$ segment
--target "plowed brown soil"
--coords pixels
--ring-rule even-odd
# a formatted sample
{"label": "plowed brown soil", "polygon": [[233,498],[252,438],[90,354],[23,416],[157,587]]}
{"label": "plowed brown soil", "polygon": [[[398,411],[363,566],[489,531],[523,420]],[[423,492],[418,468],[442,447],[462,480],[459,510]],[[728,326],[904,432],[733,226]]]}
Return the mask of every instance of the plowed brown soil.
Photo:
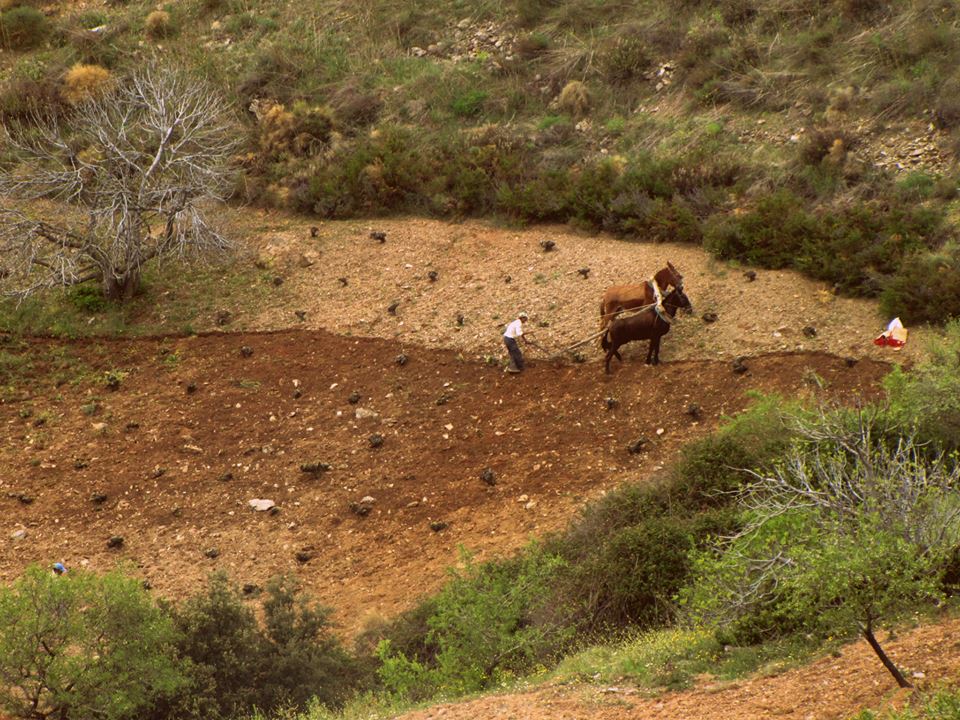
{"label": "plowed brown soil", "polygon": [[[40,358],[51,355],[51,341],[33,341],[36,383],[18,399],[0,404],[0,422],[6,430],[0,452],[0,485],[8,535],[21,527],[28,533],[19,543],[6,538],[0,573],[9,579],[31,561],[104,568],[123,558],[133,561],[161,594],[176,597],[195,592],[211,569],[224,568],[240,583],[259,583],[279,571],[297,571],[320,599],[333,606],[348,631],[359,628],[372,614],[393,614],[441,583],[461,544],[481,554],[507,553],[533,536],[562,527],[584,502],[617,485],[651,476],[684,441],[745,406],[749,389],[790,395],[813,393],[819,376],[831,397],[873,396],[887,365],[866,359],[853,366],[827,354],[775,354],[749,359],[750,372],[736,376],[726,362],[678,361],[652,368],[630,361],[615,376],[605,377],[599,365],[536,364],[517,378],[480,362],[459,360],[452,351],[406,347],[408,362],[397,365],[401,347],[392,341],[345,338],[317,330],[264,334],[229,334],[167,339],[71,343],[69,351],[93,378],[114,367],[128,373],[116,392],[88,382],[52,387]],[[271,499],[281,508],[277,515],[252,511],[247,502],[253,498]],[[643,435],[651,441],[649,451],[632,456],[626,446]],[[350,506],[372,496],[370,513],[359,517]],[[329,472],[302,472],[301,464],[329,463]],[[700,422],[685,413],[690,402],[703,408]],[[486,466],[496,473],[494,487],[479,479]],[[105,547],[112,535],[125,538],[120,550]],[[373,434],[383,436],[382,448],[370,447]],[[108,498],[99,505],[90,498],[100,492]],[[619,405],[608,411],[606,397],[614,397]],[[360,408],[378,417],[357,419]],[[354,391],[362,397],[355,406],[348,401]]]}

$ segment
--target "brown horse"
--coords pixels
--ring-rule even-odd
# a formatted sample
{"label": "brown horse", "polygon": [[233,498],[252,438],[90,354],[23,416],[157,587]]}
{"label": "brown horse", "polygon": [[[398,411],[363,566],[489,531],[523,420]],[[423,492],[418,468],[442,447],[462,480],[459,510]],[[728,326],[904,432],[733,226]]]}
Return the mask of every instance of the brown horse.
{"label": "brown horse", "polygon": [[[627,317],[614,317],[601,340],[601,347],[606,351],[605,370],[609,375],[611,358],[615,357],[622,362],[622,357],[618,348],[627,343],[640,340],[650,340],[645,364],[659,365],[659,352],[662,337],[670,331],[670,323],[679,308],[693,310],[690,301],[681,289],[674,288],[663,299],[663,308],[669,319],[665,318],[652,308]],[[620,314],[618,309],[615,314]]]}
{"label": "brown horse", "polygon": [[[642,284],[628,285],[616,285],[607,288],[602,297],[600,313],[601,318],[600,331],[605,330],[619,307],[626,310],[651,304],[656,301],[654,290],[649,281]],[[666,266],[657,272],[654,277],[662,293],[666,293],[667,288],[671,287],[683,291],[683,277],[669,261]]]}

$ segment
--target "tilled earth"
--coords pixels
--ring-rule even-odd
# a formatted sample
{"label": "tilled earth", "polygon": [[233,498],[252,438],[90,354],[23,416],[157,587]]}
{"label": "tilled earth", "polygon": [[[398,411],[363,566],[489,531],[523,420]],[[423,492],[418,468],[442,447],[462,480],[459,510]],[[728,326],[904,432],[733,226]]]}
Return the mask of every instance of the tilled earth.
{"label": "tilled earth", "polygon": [[[19,351],[33,360],[34,383],[0,403],[0,422],[5,429],[0,454],[0,495],[5,517],[0,574],[10,579],[30,561],[102,568],[127,559],[164,596],[179,597],[199,591],[208,572],[223,567],[237,582],[261,585],[276,572],[297,572],[317,597],[334,608],[345,633],[410,606],[420,594],[438,588],[462,545],[485,556],[507,553],[534,536],[563,527],[584,503],[616,485],[652,476],[684,442],[747,405],[747,390],[837,397],[874,396],[887,365],[866,358],[854,365],[828,354],[773,354],[747,359],[748,372],[736,375],[728,362],[685,360],[652,368],[630,360],[614,375],[605,377],[599,364],[536,363],[522,376],[505,375],[498,366],[460,359],[454,351],[412,347],[385,340],[348,338],[321,331],[290,331],[264,334],[217,334],[184,338],[73,342],[34,341]],[[250,499],[270,499],[280,508],[275,514],[251,510]],[[101,379],[106,370],[126,373],[112,392]],[[81,375],[66,383],[56,373],[66,360]],[[626,447],[643,436],[648,442],[643,452],[631,455]],[[305,473],[301,465],[327,463],[330,469]],[[702,408],[699,420],[686,413],[691,403]],[[480,478],[486,467],[493,471],[493,486]],[[123,537],[121,547],[106,547],[111,537]]]}

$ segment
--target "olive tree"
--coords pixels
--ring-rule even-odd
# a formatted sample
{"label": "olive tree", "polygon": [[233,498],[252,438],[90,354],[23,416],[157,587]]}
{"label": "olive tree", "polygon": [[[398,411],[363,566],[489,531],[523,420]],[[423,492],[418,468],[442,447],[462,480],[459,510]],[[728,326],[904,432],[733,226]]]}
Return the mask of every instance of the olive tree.
{"label": "olive tree", "polygon": [[[0,205],[0,287],[7,294],[22,297],[43,288],[98,281],[106,298],[123,301],[131,298],[138,289],[144,264],[156,258],[206,253],[227,248],[228,240],[207,222],[204,205],[224,198],[231,178],[230,159],[237,144],[227,103],[210,87],[181,71],[149,64],[102,93],[88,99],[65,116],[36,117],[30,124],[6,123],[0,130],[0,144],[6,161],[0,169],[0,195],[7,199]],[[32,201],[42,199],[58,201],[52,208]]]}
{"label": "olive tree", "polygon": [[155,698],[174,691],[184,680],[183,667],[175,657],[173,624],[169,617],[154,603],[140,582],[117,571],[102,576],[78,570],[59,576],[34,566],[10,586],[0,590],[0,709],[14,717],[41,720],[54,717],[60,720],[128,717]]}
{"label": "olive tree", "polygon": [[817,629],[833,631],[856,627],[901,687],[911,686],[877,641],[875,631],[880,623],[920,600],[936,600],[942,593],[942,579],[949,560],[960,542],[960,471],[955,457],[932,454],[909,436],[877,438],[872,418],[862,414],[832,413],[804,423],[798,430],[802,441],[773,472],[762,474],[741,494],[744,529],[695,559],[699,579],[687,598],[700,618],[740,628],[759,623],[767,633]]}

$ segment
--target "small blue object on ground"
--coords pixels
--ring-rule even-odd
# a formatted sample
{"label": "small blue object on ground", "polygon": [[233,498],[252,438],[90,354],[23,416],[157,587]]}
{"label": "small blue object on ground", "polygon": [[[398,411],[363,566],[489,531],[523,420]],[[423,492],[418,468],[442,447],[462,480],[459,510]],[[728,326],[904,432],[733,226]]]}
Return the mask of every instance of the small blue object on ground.
{"label": "small blue object on ground", "polygon": [[67,569],[62,563],[58,562],[53,564],[53,570],[57,575],[61,575],[67,572]]}

